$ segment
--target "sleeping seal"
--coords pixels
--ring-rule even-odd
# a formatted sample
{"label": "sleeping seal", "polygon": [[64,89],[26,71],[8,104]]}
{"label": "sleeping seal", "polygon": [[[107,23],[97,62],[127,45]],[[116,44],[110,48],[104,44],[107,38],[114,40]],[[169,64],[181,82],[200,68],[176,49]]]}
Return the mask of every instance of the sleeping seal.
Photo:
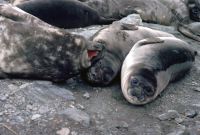
{"label": "sleeping seal", "polygon": [[135,44],[125,59],[123,63],[121,74],[121,86],[123,94],[128,101],[129,102],[136,105],[142,105],[150,102],[156,98],[167,86],[170,82],[175,81],[183,76],[191,67],[195,59],[196,52],[188,47],[189,45],[185,42],[179,39],[172,37],[158,37],[160,38],[147,39],[141,40]]}
{"label": "sleeping seal", "polygon": [[96,24],[108,24],[112,23],[115,19],[106,19],[102,17],[100,17],[98,13],[93,9],[81,2],[72,0],[29,0],[16,5],[16,6],[25,11],[33,15],[50,24],[61,28],[72,28],[83,27]]}
{"label": "sleeping seal", "polygon": [[85,68],[88,68],[91,64],[89,55],[89,51],[95,51],[91,50],[94,46],[90,47],[89,43],[82,37],[77,35],[73,35],[62,30],[49,25],[35,17],[27,13],[16,7],[14,7],[8,4],[0,4],[0,62],[0,78],[11,78],[15,77],[20,78],[43,79],[55,81],[62,81],[78,74]]}
{"label": "sleeping seal", "polygon": [[88,82],[92,84],[99,85],[106,85],[110,84],[113,79],[117,76],[120,70],[123,61],[126,56],[134,44],[138,41],[145,38],[156,37],[160,36],[161,38],[162,36],[169,37],[173,37],[173,35],[161,31],[155,30],[145,27],[132,25],[130,24],[125,24],[118,22],[116,22],[111,25],[107,27],[104,28],[96,33],[91,39],[93,43],[93,45],[99,45],[97,44],[104,46],[104,48],[99,54],[92,62],[92,66],[84,72],[83,73],[83,78]]}

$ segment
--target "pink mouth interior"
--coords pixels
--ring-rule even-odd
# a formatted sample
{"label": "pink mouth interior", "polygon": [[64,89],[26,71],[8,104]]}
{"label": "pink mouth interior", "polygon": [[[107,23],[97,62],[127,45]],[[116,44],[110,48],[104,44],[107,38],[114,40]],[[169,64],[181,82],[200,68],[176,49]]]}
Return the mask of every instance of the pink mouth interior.
{"label": "pink mouth interior", "polygon": [[99,52],[97,51],[92,50],[88,50],[88,57],[91,59],[97,56]]}

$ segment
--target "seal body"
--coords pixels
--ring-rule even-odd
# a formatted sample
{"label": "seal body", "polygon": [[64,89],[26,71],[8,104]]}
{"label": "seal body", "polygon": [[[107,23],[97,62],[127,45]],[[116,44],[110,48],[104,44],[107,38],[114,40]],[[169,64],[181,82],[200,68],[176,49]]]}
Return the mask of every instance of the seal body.
{"label": "seal body", "polygon": [[111,19],[106,19],[102,17],[100,17],[98,13],[93,9],[81,2],[72,0],[29,0],[31,1],[26,1],[16,5],[16,6],[25,11],[33,15],[50,24],[58,27],[65,28],[70,28],[83,27],[96,24],[108,24],[115,20]]}
{"label": "seal body", "polygon": [[160,31],[151,29],[146,27],[138,26],[116,22],[109,26],[104,28],[96,33],[91,39],[93,43],[93,45],[99,45],[97,44],[104,46],[104,48],[101,52],[92,63],[92,66],[83,73],[83,78],[88,82],[95,85],[107,85],[111,83],[113,79],[117,76],[120,70],[123,61],[126,56],[134,44],[138,41],[145,38],[156,37],[161,36],[169,37],[173,37],[173,35]]}
{"label": "seal body", "polygon": [[67,79],[78,74],[81,70],[90,66],[90,60],[88,56],[88,52],[89,45],[86,40],[82,37],[77,35],[73,35],[64,31],[60,29],[55,28],[43,22],[37,18],[23,11],[16,7],[10,5],[6,5],[2,4],[4,5],[0,5],[0,48],[1,46],[0,55],[0,78],[11,78],[15,77],[20,78],[43,79],[55,81],[59,81]]}
{"label": "seal body", "polygon": [[146,39],[137,42],[124,60],[121,72],[121,86],[123,94],[128,101],[129,102],[136,105],[142,105],[150,102],[154,100],[167,86],[170,82],[175,81],[183,76],[191,67],[195,59],[196,52],[194,50],[190,49],[189,45],[185,42],[179,39],[172,37],[158,37],[160,38]]}

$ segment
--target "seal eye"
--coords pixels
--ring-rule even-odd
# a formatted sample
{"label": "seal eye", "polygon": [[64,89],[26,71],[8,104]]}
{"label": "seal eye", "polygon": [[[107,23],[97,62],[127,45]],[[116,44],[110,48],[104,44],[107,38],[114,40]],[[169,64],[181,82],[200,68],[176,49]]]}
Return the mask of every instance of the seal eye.
{"label": "seal eye", "polygon": [[144,91],[147,96],[153,96],[154,92],[150,87],[144,87]]}
{"label": "seal eye", "polygon": [[139,80],[135,78],[131,78],[131,84],[132,86],[137,85],[139,81],[137,81]]}

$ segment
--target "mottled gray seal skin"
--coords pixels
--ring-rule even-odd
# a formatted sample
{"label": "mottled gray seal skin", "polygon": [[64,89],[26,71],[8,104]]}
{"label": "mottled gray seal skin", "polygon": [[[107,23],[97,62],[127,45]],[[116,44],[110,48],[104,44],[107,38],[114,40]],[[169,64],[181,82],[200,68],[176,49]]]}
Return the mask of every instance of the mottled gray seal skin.
{"label": "mottled gray seal skin", "polygon": [[158,37],[160,38],[146,39],[137,42],[124,60],[121,72],[121,86],[123,94],[129,103],[136,105],[143,105],[148,103],[154,100],[167,86],[171,82],[181,78],[192,66],[194,62],[196,53],[195,51],[191,49],[187,43],[179,39],[172,37]]}
{"label": "mottled gray seal skin", "polygon": [[33,15],[50,24],[61,28],[72,28],[83,27],[96,24],[108,24],[112,23],[115,19],[106,19],[102,17],[100,17],[98,13],[93,9],[81,2],[73,0],[29,0],[16,5],[16,6],[25,11]]}
{"label": "mottled gray seal skin", "polygon": [[92,61],[92,66],[84,72],[83,77],[86,81],[94,85],[98,85],[102,86],[110,84],[112,81],[118,74],[120,70],[123,61],[125,57],[128,53],[134,44],[138,41],[145,38],[156,37],[160,36],[161,38],[162,36],[169,37],[173,37],[173,35],[161,31],[155,30],[145,27],[119,23],[120,22],[116,22],[111,25],[107,27],[104,28],[96,33],[91,39],[93,43],[93,45],[101,45],[105,46],[101,53],[97,56],[95,61]]}
{"label": "mottled gray seal skin", "polygon": [[49,25],[35,17],[27,13],[16,7],[14,7],[8,4],[0,4],[0,68],[0,78],[20,78],[43,79],[55,81],[62,81],[78,74],[83,70],[81,69],[88,68],[91,64],[89,56],[88,58],[88,52],[94,47],[90,47],[89,43],[82,37],[77,35],[73,35],[64,31],[60,29],[55,28]]}

